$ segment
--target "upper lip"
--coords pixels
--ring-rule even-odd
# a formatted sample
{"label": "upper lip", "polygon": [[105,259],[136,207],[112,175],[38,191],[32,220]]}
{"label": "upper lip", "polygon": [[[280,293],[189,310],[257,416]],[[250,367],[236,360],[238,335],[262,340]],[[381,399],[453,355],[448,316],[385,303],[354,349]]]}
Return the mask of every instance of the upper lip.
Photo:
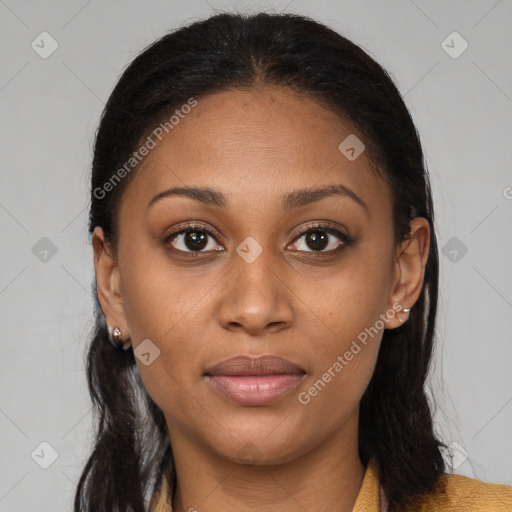
{"label": "upper lip", "polygon": [[251,356],[245,355],[227,359],[216,365],[211,367],[206,371],[206,375],[212,376],[223,375],[237,376],[238,375],[258,376],[265,375],[290,374],[305,374],[304,370],[293,363],[283,358],[273,355]]}

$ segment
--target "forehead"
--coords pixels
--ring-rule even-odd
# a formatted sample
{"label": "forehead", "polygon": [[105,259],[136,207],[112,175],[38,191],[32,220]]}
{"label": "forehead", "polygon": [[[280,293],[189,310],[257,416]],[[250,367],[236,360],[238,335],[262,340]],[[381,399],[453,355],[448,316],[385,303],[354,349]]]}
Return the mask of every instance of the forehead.
{"label": "forehead", "polygon": [[130,203],[143,197],[147,200],[170,186],[203,185],[222,189],[227,197],[243,197],[254,201],[293,189],[336,183],[341,183],[385,207],[389,200],[387,187],[375,172],[366,149],[355,159],[347,158],[343,142],[348,140],[357,151],[361,151],[363,137],[354,125],[326,109],[310,97],[284,88],[264,87],[255,89],[224,91],[200,98],[196,106],[187,114],[182,116],[171,132],[160,141],[155,139],[156,145],[140,164],[126,192],[130,196]]}

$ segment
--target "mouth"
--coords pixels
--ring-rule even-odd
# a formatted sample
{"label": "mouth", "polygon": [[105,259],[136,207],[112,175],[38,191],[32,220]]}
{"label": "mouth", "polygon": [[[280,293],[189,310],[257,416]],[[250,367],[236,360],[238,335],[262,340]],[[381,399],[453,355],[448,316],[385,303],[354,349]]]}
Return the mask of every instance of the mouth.
{"label": "mouth", "polygon": [[273,355],[255,356],[240,356],[226,360],[208,369],[204,375],[208,383],[219,393],[235,404],[243,406],[261,406],[268,405],[277,401],[297,387],[307,373],[303,369],[288,360]]}

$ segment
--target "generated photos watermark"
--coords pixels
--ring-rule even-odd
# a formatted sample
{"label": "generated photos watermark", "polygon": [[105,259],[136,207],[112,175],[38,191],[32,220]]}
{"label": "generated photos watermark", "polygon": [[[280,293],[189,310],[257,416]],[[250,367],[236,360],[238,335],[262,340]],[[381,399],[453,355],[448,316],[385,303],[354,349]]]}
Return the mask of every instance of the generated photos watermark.
{"label": "generated photos watermark", "polygon": [[371,326],[366,328],[357,335],[357,341],[353,340],[350,347],[342,356],[338,356],[335,362],[328,368],[326,372],[309,387],[307,391],[300,392],[297,399],[301,404],[306,405],[310,403],[311,399],[318,395],[319,392],[324,389],[327,384],[339,374],[362,349],[361,344],[366,347],[369,337],[372,339],[380,333],[385,328],[385,321],[389,321],[395,317],[397,313],[403,309],[399,303],[395,302],[392,307],[383,314],[379,314],[379,319]]}
{"label": "generated photos watermark", "polygon": [[99,200],[104,199],[120,182],[128,174],[135,168],[140,161],[149,154],[151,150],[155,148],[159,142],[163,139],[164,135],[170,133],[179,123],[198,103],[196,99],[192,97],[171,115],[168,121],[160,123],[151,133],[146,140],[118,170],[100,187],[96,187],[93,192],[94,197]]}

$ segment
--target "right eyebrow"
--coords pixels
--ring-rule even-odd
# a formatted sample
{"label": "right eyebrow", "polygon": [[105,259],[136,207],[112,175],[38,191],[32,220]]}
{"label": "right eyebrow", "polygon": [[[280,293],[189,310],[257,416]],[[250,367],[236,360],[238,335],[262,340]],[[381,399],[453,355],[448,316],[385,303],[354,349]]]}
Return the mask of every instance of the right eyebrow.
{"label": "right eyebrow", "polygon": [[194,199],[206,205],[220,207],[224,207],[228,204],[226,198],[222,192],[206,187],[173,187],[163,191],[158,194],[148,203],[147,208],[151,207],[154,204],[161,199],[175,195],[180,195]]}

